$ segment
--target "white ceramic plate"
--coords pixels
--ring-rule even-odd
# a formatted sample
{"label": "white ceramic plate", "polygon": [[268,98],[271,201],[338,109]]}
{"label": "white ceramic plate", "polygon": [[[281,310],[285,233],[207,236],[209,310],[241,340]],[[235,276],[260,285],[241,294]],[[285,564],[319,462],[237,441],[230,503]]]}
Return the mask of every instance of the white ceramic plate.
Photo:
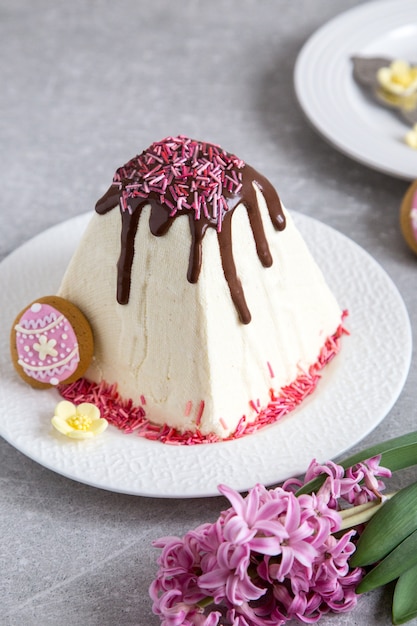
{"label": "white ceramic plate", "polygon": [[417,2],[413,0],[391,0],[363,4],[338,16],[319,29],[304,45],[297,59],[294,76],[296,94],[300,104],[307,117],[319,133],[341,152],[358,161],[382,172],[408,180],[417,178],[417,152],[406,145],[403,138],[410,127],[392,112],[370,101],[353,79],[351,56],[399,58],[417,63]]}
{"label": "white ceramic plate", "polygon": [[387,414],[403,387],[411,359],[411,334],[408,316],[398,291],[382,268],[362,249],[343,235],[317,221],[295,213],[294,217],[341,305],[350,312],[347,324],[352,336],[345,337],[342,351],[326,369],[315,393],[289,417],[250,436],[233,441],[187,447],[167,445],[124,434],[111,426],[97,439],[81,441],[71,440],[54,431],[50,424],[55,405],[60,399],[55,390],[37,391],[24,384],[16,374],[9,358],[8,333],[18,312],[36,298],[55,293],[68,262],[89,219],[89,215],[84,215],[56,226],[33,239],[18,249],[0,264],[0,291],[2,295],[0,358],[0,434],[17,449],[43,466],[77,481],[116,492],[157,497],[196,497],[216,495],[218,483],[226,483],[242,492],[258,482],[270,485],[305,471],[312,457],[324,461],[339,455],[367,435]]}

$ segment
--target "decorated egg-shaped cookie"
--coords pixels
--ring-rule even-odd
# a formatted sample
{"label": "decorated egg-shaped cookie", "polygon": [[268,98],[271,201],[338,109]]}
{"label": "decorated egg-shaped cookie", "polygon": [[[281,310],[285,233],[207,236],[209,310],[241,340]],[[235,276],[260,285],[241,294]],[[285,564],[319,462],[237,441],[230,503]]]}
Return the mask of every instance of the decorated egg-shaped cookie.
{"label": "decorated egg-shaped cookie", "polygon": [[417,180],[408,189],[402,201],[400,213],[400,223],[402,232],[405,240],[409,247],[417,254]]}
{"label": "decorated egg-shaped cookie", "polygon": [[13,363],[18,373],[24,381],[33,387],[41,389],[57,386],[61,383],[69,383],[75,381],[83,375],[90,364],[93,354],[93,337],[90,325],[81,311],[69,301],[57,296],[49,296],[40,298],[29,305],[16,317],[11,333],[11,351]]}

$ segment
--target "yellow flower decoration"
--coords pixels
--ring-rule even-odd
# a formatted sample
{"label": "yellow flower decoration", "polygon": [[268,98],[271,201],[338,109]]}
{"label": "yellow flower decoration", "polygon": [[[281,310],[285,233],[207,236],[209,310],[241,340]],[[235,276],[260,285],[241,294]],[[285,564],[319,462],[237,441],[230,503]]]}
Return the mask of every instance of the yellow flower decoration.
{"label": "yellow flower decoration", "polygon": [[417,124],[415,124],[412,128],[405,136],[405,141],[407,145],[414,149],[417,149]]}
{"label": "yellow flower decoration", "polygon": [[406,61],[400,60],[396,60],[391,63],[389,67],[383,67],[378,70],[377,75],[377,79],[379,83],[384,89],[390,93],[401,96],[408,96],[417,91],[417,66],[411,66]]}
{"label": "yellow flower decoration", "polygon": [[82,403],[77,406],[65,400],[58,403],[55,409],[55,413],[52,419],[52,425],[61,433],[71,438],[80,439],[84,439],[91,438],[102,433],[107,428],[108,424],[107,420],[100,417],[100,411],[94,404],[88,403]]}

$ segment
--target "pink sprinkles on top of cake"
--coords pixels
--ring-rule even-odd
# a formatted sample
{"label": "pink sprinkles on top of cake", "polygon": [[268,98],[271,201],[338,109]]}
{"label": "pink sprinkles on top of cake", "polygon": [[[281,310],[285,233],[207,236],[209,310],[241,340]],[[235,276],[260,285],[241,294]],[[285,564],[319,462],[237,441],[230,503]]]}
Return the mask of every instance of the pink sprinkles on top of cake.
{"label": "pink sprinkles on top of cake", "polygon": [[[132,399],[125,400],[120,397],[116,385],[108,385],[104,382],[95,383],[82,378],[72,384],[59,386],[59,391],[64,398],[76,404],[87,402],[95,403],[100,409],[102,417],[127,434],[135,433],[139,436],[171,445],[191,445],[237,439],[243,436],[251,434],[268,425],[276,423],[300,405],[306,397],[313,393],[321,378],[320,372],[336,355],[340,349],[342,336],[349,333],[342,322],[348,313],[344,310],[341,323],[334,334],[326,340],[315,363],[311,365],[308,371],[300,373],[294,381],[280,390],[278,394],[270,389],[270,401],[266,407],[261,407],[259,400],[250,400],[249,404],[257,413],[256,419],[249,423],[243,415],[234,433],[223,439],[214,434],[203,435],[198,428],[204,409],[204,401],[200,402],[197,430],[182,433],[166,424],[160,425],[153,424],[147,417],[143,406],[135,406]],[[191,409],[191,402],[188,401],[186,411]],[[267,368],[272,372],[269,363]]]}
{"label": "pink sprinkles on top of cake", "polygon": [[263,226],[256,190],[262,194],[273,226],[278,231],[282,231],[286,224],[284,212],[277,192],[268,180],[243,161],[216,145],[179,136],[175,138],[169,137],[153,144],[140,155],[135,157],[116,171],[109,189],[98,201],[95,208],[98,215],[104,215],[119,205],[121,214],[121,247],[117,270],[117,302],[123,305],[128,304],[132,285],[132,268],[135,251],[135,239],[142,211],[146,205],[150,205],[149,226],[151,234],[158,237],[166,235],[177,217],[184,216],[188,218],[190,233],[190,250],[187,279],[192,284],[197,282],[200,274],[203,256],[203,239],[209,227],[216,229],[223,272],[229,288],[232,300],[242,323],[247,324],[252,320],[233,257],[231,220],[235,209],[241,205],[245,207],[256,246],[258,258],[264,267],[269,268],[273,262]]}
{"label": "pink sprinkles on top of cake", "polygon": [[117,169],[113,179],[113,184],[118,186],[121,191],[121,207],[123,211],[129,211],[129,199],[138,198],[147,199],[151,193],[157,195],[161,205],[165,205],[169,210],[170,217],[183,210],[194,210],[195,219],[199,220],[202,213],[209,220],[215,223],[220,233],[222,223],[222,214],[229,209],[225,194],[238,195],[242,187],[242,169],[245,165],[244,161],[225,151],[218,145],[196,141],[184,136],[166,138],[162,141],[153,143],[150,147],[123,166]]}

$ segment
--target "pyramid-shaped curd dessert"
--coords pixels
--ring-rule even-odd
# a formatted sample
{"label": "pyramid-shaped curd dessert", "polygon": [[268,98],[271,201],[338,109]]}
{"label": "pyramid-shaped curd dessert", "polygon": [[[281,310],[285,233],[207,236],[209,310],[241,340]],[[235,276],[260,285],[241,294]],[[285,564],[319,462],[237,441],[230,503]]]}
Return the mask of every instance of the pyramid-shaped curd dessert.
{"label": "pyramid-shaped curd dessert", "polygon": [[315,388],[320,368],[338,351],[343,315],[310,252],[270,182],[246,163],[218,146],[179,136],[159,141],[118,169],[108,190],[96,205],[96,210],[64,276],[58,295],[76,305],[90,322],[94,339],[94,359],[82,380],[60,389],[65,397],[80,401],[101,396],[111,422],[149,437],[192,443],[239,436],[281,418]]}

